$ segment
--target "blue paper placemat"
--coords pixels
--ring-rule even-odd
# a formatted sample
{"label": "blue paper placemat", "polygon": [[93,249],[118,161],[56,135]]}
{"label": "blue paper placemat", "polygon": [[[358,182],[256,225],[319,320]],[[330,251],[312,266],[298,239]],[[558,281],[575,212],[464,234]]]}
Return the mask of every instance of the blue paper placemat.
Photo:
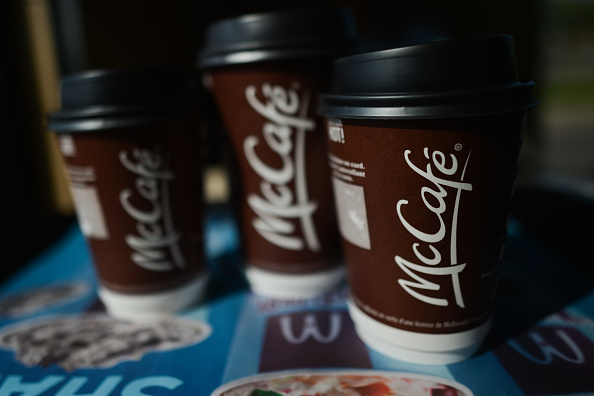
{"label": "blue paper placemat", "polygon": [[[426,388],[429,395],[447,395],[455,389],[469,389],[474,395],[551,395],[594,394],[594,292],[589,280],[571,267],[562,257],[528,234],[517,221],[512,221],[492,331],[482,351],[472,359],[448,366],[424,366],[395,361],[368,349],[359,339],[346,309],[347,287],[317,299],[281,301],[267,299],[250,294],[242,276],[238,236],[232,218],[224,208],[209,211],[207,233],[207,256],[213,274],[206,301],[170,320],[147,325],[133,324],[115,320],[106,315],[96,295],[97,284],[90,255],[83,237],[77,227],[72,228],[51,248],[3,285],[0,291],[0,395],[210,395],[215,388],[230,382],[270,373],[282,376],[304,368],[309,375],[334,376],[338,370],[352,376],[354,370],[365,375],[395,373],[408,385],[435,380],[438,388]],[[359,394],[382,395],[381,388],[360,387]]]}

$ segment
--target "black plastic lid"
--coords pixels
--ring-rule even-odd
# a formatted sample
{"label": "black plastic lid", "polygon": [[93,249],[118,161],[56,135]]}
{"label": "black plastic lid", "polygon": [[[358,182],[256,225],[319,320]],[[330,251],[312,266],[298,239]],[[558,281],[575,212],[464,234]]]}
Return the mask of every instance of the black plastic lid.
{"label": "black plastic lid", "polygon": [[523,110],[538,104],[533,95],[534,82],[523,83],[517,82],[517,69],[513,38],[507,35],[493,35],[425,43],[400,48],[354,55],[338,59],[334,62],[332,92],[321,95],[319,112],[327,117],[348,118],[403,118],[412,119],[475,116]]}
{"label": "black plastic lid", "polygon": [[136,69],[89,70],[64,77],[61,81],[61,111],[49,114],[49,129],[55,132],[81,132],[130,126],[157,121],[186,114],[190,111],[195,95],[195,82],[192,73],[182,69],[156,68]]}
{"label": "black plastic lid", "polygon": [[322,7],[264,13],[250,14],[218,21],[208,27],[206,33],[206,45],[199,55],[198,64],[199,68],[206,68],[245,63],[292,58],[309,57],[336,57],[352,53],[357,39],[354,15],[347,7]]}

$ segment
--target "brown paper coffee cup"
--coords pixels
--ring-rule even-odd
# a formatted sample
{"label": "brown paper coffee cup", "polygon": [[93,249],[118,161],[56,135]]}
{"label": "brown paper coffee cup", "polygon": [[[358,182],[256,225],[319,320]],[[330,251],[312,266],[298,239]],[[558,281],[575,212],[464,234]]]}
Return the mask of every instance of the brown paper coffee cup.
{"label": "brown paper coffee cup", "polygon": [[208,31],[207,45],[201,55],[200,64],[208,88],[211,92],[228,133],[231,148],[236,161],[240,187],[239,220],[248,281],[255,293],[274,298],[304,298],[318,295],[333,289],[343,281],[344,276],[327,159],[323,119],[316,113],[318,93],[329,85],[332,60],[340,54],[349,53],[352,49],[351,15],[341,8],[330,8],[250,15],[221,21],[212,25]]}
{"label": "brown paper coffee cup", "polygon": [[205,288],[206,268],[203,256],[201,150],[197,119],[193,108],[188,75],[176,70],[141,70],[91,71],[67,77],[62,82],[62,110],[50,116],[50,129],[55,132],[61,149],[81,229],[90,247],[100,285],[99,296],[110,314],[129,319],[149,319],[181,310],[198,301]]}
{"label": "brown paper coffee cup", "polygon": [[[516,81],[512,42],[510,36],[492,36],[440,42],[343,58],[335,63],[335,84],[333,92],[323,97],[321,111],[328,116],[329,160],[351,292],[349,308],[359,334],[369,346],[388,356],[417,363],[449,364],[469,357],[478,349],[490,328],[491,310],[499,275],[509,209],[523,134],[526,109],[536,104],[532,95],[532,84],[521,84]],[[361,81],[365,81],[366,92],[357,93]],[[355,82],[343,78],[356,74],[361,78]],[[422,71],[436,71],[426,76]]]}

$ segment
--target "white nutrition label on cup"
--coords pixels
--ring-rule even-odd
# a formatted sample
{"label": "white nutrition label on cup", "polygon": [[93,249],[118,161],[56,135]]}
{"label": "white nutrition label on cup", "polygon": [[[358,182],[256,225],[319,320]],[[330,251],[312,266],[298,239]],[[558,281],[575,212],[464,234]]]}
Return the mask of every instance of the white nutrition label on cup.
{"label": "white nutrition label on cup", "polygon": [[71,190],[74,200],[79,223],[82,233],[89,238],[101,240],[109,240],[109,233],[106,224],[102,208],[96,188],[92,186],[72,186]]}
{"label": "white nutrition label on cup", "polygon": [[71,191],[74,202],[80,228],[83,234],[88,238],[100,240],[108,240],[110,237],[108,229],[97,189],[91,184],[96,178],[95,169],[90,166],[79,166],[67,165],[67,173],[71,183]]}
{"label": "white nutrition label on cup", "polygon": [[371,249],[364,190],[365,189],[361,186],[345,182],[336,177],[332,177],[333,186],[337,209],[339,230],[344,238],[351,243],[359,247],[369,250]]}

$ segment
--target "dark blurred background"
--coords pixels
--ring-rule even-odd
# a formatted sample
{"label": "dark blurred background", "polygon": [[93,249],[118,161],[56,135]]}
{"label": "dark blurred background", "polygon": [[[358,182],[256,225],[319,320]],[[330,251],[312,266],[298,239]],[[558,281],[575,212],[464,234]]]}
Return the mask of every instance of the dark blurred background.
{"label": "dark blurred background", "polygon": [[[0,230],[0,280],[12,273],[53,243],[75,220],[73,207],[59,155],[51,135],[46,132],[46,114],[59,108],[58,87],[60,76],[89,69],[140,66],[194,66],[197,52],[203,44],[205,26],[218,19],[248,13],[327,4],[346,5],[354,11],[364,50],[377,50],[432,40],[486,34],[510,33],[515,39],[520,79],[536,81],[536,93],[541,105],[530,112],[519,180],[519,216],[529,217],[537,229],[543,225],[552,229],[550,221],[586,221],[589,217],[564,213],[562,205],[575,203],[572,198],[551,210],[546,200],[549,190],[565,189],[585,196],[579,203],[591,211],[594,194],[594,23],[594,0],[503,0],[488,2],[470,0],[452,1],[284,1],[280,6],[278,1],[207,2],[188,0],[1,0],[0,5]],[[210,199],[224,201],[226,188],[224,174],[217,165],[217,155],[215,151],[210,157],[209,181]],[[583,239],[588,242],[594,234],[589,230]],[[530,205],[536,198],[542,207]]]}

